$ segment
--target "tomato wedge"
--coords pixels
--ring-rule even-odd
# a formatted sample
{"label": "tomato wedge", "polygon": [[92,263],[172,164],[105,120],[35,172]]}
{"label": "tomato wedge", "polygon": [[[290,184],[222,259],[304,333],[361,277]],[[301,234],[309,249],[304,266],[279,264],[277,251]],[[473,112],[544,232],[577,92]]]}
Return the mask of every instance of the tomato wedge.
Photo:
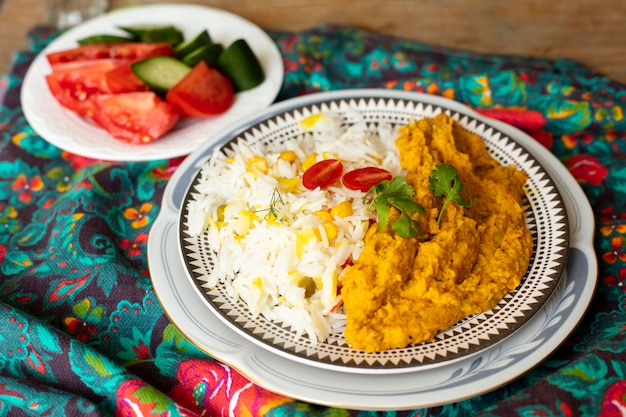
{"label": "tomato wedge", "polygon": [[123,65],[106,73],[105,76],[106,82],[111,93],[121,93],[141,91],[148,91],[150,88],[133,73],[130,63],[127,65]]}
{"label": "tomato wedge", "polygon": [[94,44],[86,45],[50,53],[46,55],[48,62],[52,65],[59,63],[107,58],[115,58],[137,60],[143,59],[157,55],[165,55],[174,56],[173,46],[168,43],[154,43],[122,42],[124,43],[100,44]]}
{"label": "tomato wedge", "polygon": [[46,81],[51,92],[57,101],[67,108],[81,115],[89,114],[91,106],[87,99],[92,95],[98,93],[110,93],[111,91],[106,79],[106,74],[111,71],[121,67],[130,65],[128,60],[108,59],[99,59],[97,60],[81,62],[59,63],[53,66],[54,72],[46,76]]}
{"label": "tomato wedge", "polygon": [[225,112],[232,104],[234,100],[234,89],[231,81],[216,69],[208,66],[204,61],[200,61],[175,85],[166,93],[166,101],[174,105],[184,117],[199,118],[212,116]]}
{"label": "tomato wedge", "polygon": [[147,92],[136,92],[113,94],[98,94],[90,97],[89,101],[93,103],[93,110],[92,119],[99,125],[117,139],[133,144],[143,144],[151,142],[161,136],[172,128],[181,116],[172,105],[164,101],[153,92]]}
{"label": "tomato wedge", "polygon": [[359,191],[366,192],[370,190],[370,188],[385,180],[391,180],[392,176],[390,172],[384,169],[376,167],[366,167],[352,170],[345,174],[342,179],[342,182],[346,188]]}
{"label": "tomato wedge", "polygon": [[324,188],[332,184],[341,177],[343,170],[343,165],[338,159],[327,159],[318,162],[313,165],[304,172],[302,178],[302,182],[304,187],[310,190],[316,189],[317,187]]}

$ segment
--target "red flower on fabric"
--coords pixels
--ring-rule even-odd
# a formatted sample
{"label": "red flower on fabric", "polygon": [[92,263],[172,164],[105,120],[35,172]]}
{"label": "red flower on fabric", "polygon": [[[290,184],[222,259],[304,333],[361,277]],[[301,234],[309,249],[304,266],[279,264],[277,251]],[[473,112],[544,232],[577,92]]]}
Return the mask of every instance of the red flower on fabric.
{"label": "red flower on fabric", "polygon": [[626,381],[622,380],[614,383],[605,392],[602,404],[602,411],[599,413],[604,417],[622,417],[626,408]]}
{"label": "red flower on fabric", "polygon": [[41,190],[45,186],[42,180],[39,176],[35,176],[29,179],[23,174],[19,174],[16,179],[13,183],[12,187],[13,191],[19,192],[18,199],[25,203],[30,203],[33,199],[33,193]]}
{"label": "red flower on fabric", "polygon": [[96,334],[97,330],[96,326],[74,317],[68,317],[64,319],[68,332],[74,336],[78,340],[83,342],[89,340],[89,336]]}
{"label": "red flower on fabric", "polygon": [[[600,220],[604,222],[608,221],[612,221],[613,219],[617,218],[618,215],[615,214],[615,207],[613,206],[604,206],[600,211],[601,215]],[[623,215],[619,217],[622,218],[626,219],[626,215]]]}
{"label": "red flower on fabric", "polygon": [[142,252],[141,246],[147,242],[148,238],[148,234],[144,232],[140,232],[137,236],[134,241],[124,238],[121,242],[121,248],[128,251],[128,256],[133,257],[140,256]]}
{"label": "red flower on fabric", "polygon": [[164,394],[155,388],[139,380],[134,379],[123,382],[117,390],[116,409],[116,416],[170,416],[174,415],[184,417],[199,417],[199,415],[192,412],[177,404],[175,404]]}
{"label": "red flower on fabric", "polygon": [[132,349],[137,354],[135,358],[139,360],[144,359],[150,359],[150,354],[148,346],[147,346],[142,342],[144,341],[139,340],[138,342],[138,346],[134,346]]}
{"label": "red flower on fabric", "polygon": [[619,272],[619,276],[617,277],[613,275],[607,275],[602,278],[603,283],[608,286],[614,287],[616,286],[620,288],[622,292],[626,292],[626,268],[620,268]]}
{"label": "red flower on fabric", "polygon": [[543,114],[540,112],[523,108],[475,108],[476,111],[486,116],[500,120],[524,130],[533,131],[540,130],[544,128],[546,124],[546,120]]}
{"label": "red flower on fabric", "polygon": [[[68,333],[72,334],[77,340],[86,341],[93,335],[97,333],[97,328],[93,321],[98,322],[102,319],[103,309],[102,307],[94,303],[92,299],[88,298],[85,298],[72,306],[72,308],[74,315],[63,318],[66,326]],[[79,287],[70,288],[70,293],[74,291]]]}
{"label": "red flower on fabric", "polygon": [[291,401],[290,398],[276,394],[259,387],[231,368],[217,361],[211,360],[192,359],[182,362],[179,366],[176,378],[178,382],[169,394],[171,398],[193,412],[203,415],[225,415],[250,416],[262,415],[264,410],[279,406]]}
{"label": "red flower on fabric", "polygon": [[76,184],[75,187],[77,191],[82,190],[88,191],[94,188],[94,186],[90,179],[86,178]]}
{"label": "red flower on fabric", "polygon": [[612,251],[606,252],[602,255],[602,259],[609,264],[612,264],[619,260],[626,263],[626,254],[623,250],[623,237],[613,237],[611,240],[611,245],[613,249]]}
{"label": "red flower on fabric", "polygon": [[567,160],[565,163],[571,173],[577,180],[594,185],[601,185],[608,173],[608,168],[605,166],[595,157],[587,155],[576,155]]}
{"label": "red flower on fabric", "polygon": [[533,131],[528,131],[527,133],[547,149],[551,149],[553,145],[553,134],[544,130],[537,130]]}

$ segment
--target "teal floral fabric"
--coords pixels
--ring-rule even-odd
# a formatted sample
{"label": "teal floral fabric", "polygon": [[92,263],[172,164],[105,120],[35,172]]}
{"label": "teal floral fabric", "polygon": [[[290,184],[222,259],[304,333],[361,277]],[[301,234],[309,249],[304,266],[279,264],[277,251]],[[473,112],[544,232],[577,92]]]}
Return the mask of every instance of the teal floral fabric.
{"label": "teal floral fabric", "polygon": [[273,393],[250,382],[236,370],[206,355],[189,341],[170,322],[152,289],[145,244],[160,207],[164,187],[182,159],[116,163],[90,159],[69,153],[46,142],[29,125],[22,112],[19,93],[24,74],[35,55],[58,34],[42,26],[30,31],[31,49],[14,53],[11,71],[0,78],[0,416],[260,416],[389,417],[418,416],[623,416],[626,408],[626,87],[573,61],[479,54],[431,46],[340,25],[324,25],[300,32],[270,32],[284,57],[285,79],[277,100],[320,91],[365,87],[425,92],[448,97],[524,130],[560,159],[581,185],[593,207],[596,230],[594,243],[599,263],[598,285],[587,314],[572,335],[544,363],[506,385],[477,397],[436,407],[393,411],[357,411],[314,405]]}

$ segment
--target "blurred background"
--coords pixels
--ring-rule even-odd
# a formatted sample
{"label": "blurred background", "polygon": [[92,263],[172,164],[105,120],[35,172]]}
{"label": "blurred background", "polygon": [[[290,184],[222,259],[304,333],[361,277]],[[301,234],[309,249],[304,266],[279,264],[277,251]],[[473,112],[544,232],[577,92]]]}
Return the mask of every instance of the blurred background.
{"label": "blurred background", "polygon": [[[590,66],[616,80],[626,82],[626,0],[385,0],[225,0],[181,1],[165,0],[148,3],[196,3],[232,11],[267,30],[297,31],[323,23],[346,23],[377,32],[411,39],[430,44],[480,52],[504,54],[520,54],[553,58],[570,58]],[[7,72],[11,51],[27,47],[26,33],[31,26],[46,23],[46,0],[0,0],[0,73]],[[109,0],[111,8],[142,3],[132,0]]]}

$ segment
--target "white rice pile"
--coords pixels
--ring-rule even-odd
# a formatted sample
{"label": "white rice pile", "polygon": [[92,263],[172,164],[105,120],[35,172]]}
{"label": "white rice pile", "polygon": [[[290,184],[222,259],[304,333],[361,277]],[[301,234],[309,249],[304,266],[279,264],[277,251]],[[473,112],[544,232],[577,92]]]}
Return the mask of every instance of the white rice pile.
{"label": "white rice pile", "polygon": [[190,235],[208,234],[209,244],[216,253],[216,263],[206,287],[224,285],[230,295],[241,298],[255,315],[259,314],[274,322],[283,322],[294,330],[297,338],[304,334],[315,344],[326,339],[329,334],[341,330],[343,316],[332,312],[340,302],[339,288],[345,263],[357,259],[363,248],[363,239],[371,218],[375,218],[375,212],[362,201],[364,192],[348,190],[339,181],[325,189],[306,190],[302,184],[302,166],[314,158],[318,161],[333,158],[342,161],[344,174],[355,168],[374,166],[385,168],[394,176],[402,174],[395,144],[396,132],[388,125],[379,126],[376,132],[366,130],[366,123],[361,119],[349,127],[342,127],[338,118],[331,114],[315,114],[300,121],[302,136],[283,144],[267,146],[240,141],[230,150],[215,153],[202,169],[200,181],[188,206]]}

